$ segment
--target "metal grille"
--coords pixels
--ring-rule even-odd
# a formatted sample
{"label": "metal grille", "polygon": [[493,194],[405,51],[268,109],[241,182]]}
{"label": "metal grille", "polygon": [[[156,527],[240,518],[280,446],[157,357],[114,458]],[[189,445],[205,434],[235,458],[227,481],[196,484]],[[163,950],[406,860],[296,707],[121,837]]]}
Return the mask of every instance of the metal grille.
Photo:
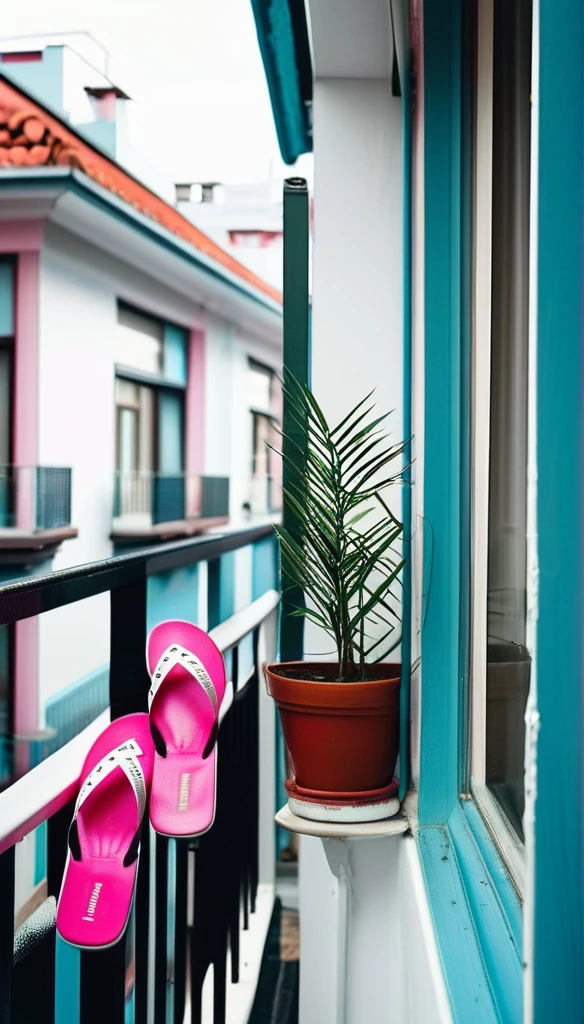
{"label": "metal grille", "polygon": [[71,523],[71,487],[72,473],[71,468],[37,467],[36,472],[36,521],[37,529],[52,529],[67,526]]}
{"label": "metal grille", "polygon": [[229,513],[229,478],[223,477],[217,477],[203,476],[201,479],[201,518],[226,517]]}

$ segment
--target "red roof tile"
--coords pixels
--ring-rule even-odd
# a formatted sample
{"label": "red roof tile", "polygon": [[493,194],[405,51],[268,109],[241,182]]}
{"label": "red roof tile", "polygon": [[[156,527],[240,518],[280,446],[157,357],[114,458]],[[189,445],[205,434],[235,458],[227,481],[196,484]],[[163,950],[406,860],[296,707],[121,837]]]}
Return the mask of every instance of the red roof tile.
{"label": "red roof tile", "polygon": [[45,109],[32,101],[4,79],[0,79],[0,169],[5,166],[16,167],[51,166],[76,168],[143,214],[150,218],[233,274],[277,302],[282,304],[282,294],[232,257],[175,209],[147,188]]}

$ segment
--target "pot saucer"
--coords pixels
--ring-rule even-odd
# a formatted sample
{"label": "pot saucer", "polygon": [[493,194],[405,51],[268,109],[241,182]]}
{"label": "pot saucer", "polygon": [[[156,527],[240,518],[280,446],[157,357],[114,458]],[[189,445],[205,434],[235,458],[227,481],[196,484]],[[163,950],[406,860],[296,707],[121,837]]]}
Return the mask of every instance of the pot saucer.
{"label": "pot saucer", "polygon": [[311,790],[298,786],[294,779],[285,782],[290,810],[298,816],[312,821],[350,823],[378,821],[393,817],[401,809],[398,795],[399,781],[395,776],[389,785],[381,789],[355,793],[339,793]]}

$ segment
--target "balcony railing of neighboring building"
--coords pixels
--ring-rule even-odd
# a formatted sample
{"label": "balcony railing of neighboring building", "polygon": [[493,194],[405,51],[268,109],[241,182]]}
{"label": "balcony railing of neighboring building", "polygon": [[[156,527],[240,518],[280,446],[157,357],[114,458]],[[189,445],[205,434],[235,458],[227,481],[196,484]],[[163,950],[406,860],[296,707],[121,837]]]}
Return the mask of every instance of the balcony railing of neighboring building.
{"label": "balcony railing of neighboring building", "polygon": [[34,530],[47,530],[70,526],[71,521],[71,490],[72,472],[70,468],[36,466],[32,467],[5,465],[0,467],[0,528],[22,528]]}
{"label": "balcony railing of neighboring building", "polygon": [[227,522],[229,517],[229,478],[206,476],[192,473],[116,472],[114,482],[113,536],[117,538],[125,536],[131,537],[151,534],[155,536],[168,532],[169,524],[173,527],[172,532],[177,535],[201,532],[210,526]]}
{"label": "balcony railing of neighboring building", "polygon": [[11,551],[16,552],[27,549],[43,551],[46,558],[46,548],[55,547],[63,540],[77,535],[77,530],[71,526],[72,472],[70,468],[59,467],[0,465],[0,551],[6,552]]}
{"label": "balcony railing of neighboring building", "polygon": [[[273,747],[274,725],[272,703],[260,694],[260,662],[275,655],[279,594],[272,588],[210,631],[225,659],[229,682],[220,715],[216,818],[211,830],[197,840],[173,840],[147,829],[142,839],[134,912],[125,938],[109,950],[73,952],[55,933],[56,907],[67,850],[67,834],[84,758],[93,741],[109,719],[147,708],[148,680],[144,666],[149,577],[203,561],[216,565],[222,555],[254,543],[264,544],[273,531],[265,526],[215,537],[158,545],[145,553],[119,556],[95,565],[67,570],[0,588],[0,625],[110,591],[111,608],[110,707],[88,727],[0,792],[0,1021],[41,1021],[45,1024],[74,1019],[80,1024],[158,1021],[202,1022],[203,985],[209,966],[213,966],[212,1024],[225,1023],[227,987],[240,979],[240,930],[255,926],[254,911],[271,913],[274,887],[262,882],[265,837],[273,836],[274,791],[266,781],[274,778]],[[41,853],[45,878],[14,922],[17,844],[40,826],[45,830]]]}

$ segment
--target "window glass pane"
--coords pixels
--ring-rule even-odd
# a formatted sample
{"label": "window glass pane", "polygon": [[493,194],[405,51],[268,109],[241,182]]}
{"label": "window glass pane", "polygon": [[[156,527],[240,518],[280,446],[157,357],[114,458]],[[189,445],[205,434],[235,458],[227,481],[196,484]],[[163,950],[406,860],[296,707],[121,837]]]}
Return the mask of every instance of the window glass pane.
{"label": "window glass pane", "polygon": [[141,472],[148,472],[154,470],[155,464],[156,396],[156,389],[143,386],[138,387],[139,403],[138,453],[138,467]]}
{"label": "window glass pane", "polygon": [[116,378],[116,405],[137,409],[139,408],[139,386],[133,382],[125,380],[121,378]]}
{"label": "window glass pane", "polygon": [[124,306],[118,306],[118,324],[116,338],[115,360],[117,364],[144,372],[158,375],[162,374],[163,360],[163,337],[164,333],[163,324],[157,320]]}
{"label": "window glass pane", "polygon": [[14,266],[12,262],[4,260],[0,262],[0,337],[12,338],[14,331]]}
{"label": "window glass pane", "polygon": [[187,381],[187,359],[188,333],[183,329],[167,323],[164,332],[164,374],[165,380],[174,383],[186,385]]}
{"label": "window glass pane", "polygon": [[159,471],[163,473],[182,473],[183,469],[183,404],[182,395],[171,391],[161,391],[159,397]]}
{"label": "window glass pane", "polygon": [[531,4],[521,0],[514,4],[496,0],[494,7],[492,233],[492,305],[487,616],[486,782],[521,839],[524,804],[524,717],[530,681],[530,659],[526,647],[528,361],[528,324],[531,26]]}
{"label": "window glass pane", "polygon": [[11,463],[11,351],[5,347],[0,347],[0,465],[5,465]]}
{"label": "window glass pane", "polygon": [[268,369],[250,361],[248,375],[248,385],[249,405],[251,409],[270,412],[271,408],[271,390],[272,372]]}
{"label": "window glass pane", "polygon": [[254,413],[253,418],[253,476],[265,478],[268,474],[268,443],[273,444],[271,423],[268,417]]}
{"label": "window glass pane", "polygon": [[118,470],[123,473],[130,473],[136,471],[138,467],[138,415],[136,411],[124,408],[120,408],[118,412]]}
{"label": "window glass pane", "polygon": [[[11,725],[11,716],[10,709],[11,705],[10,656],[10,647],[11,627],[3,624],[0,628],[0,736],[4,736],[9,733]],[[0,778],[2,775],[2,755],[0,746]]]}

